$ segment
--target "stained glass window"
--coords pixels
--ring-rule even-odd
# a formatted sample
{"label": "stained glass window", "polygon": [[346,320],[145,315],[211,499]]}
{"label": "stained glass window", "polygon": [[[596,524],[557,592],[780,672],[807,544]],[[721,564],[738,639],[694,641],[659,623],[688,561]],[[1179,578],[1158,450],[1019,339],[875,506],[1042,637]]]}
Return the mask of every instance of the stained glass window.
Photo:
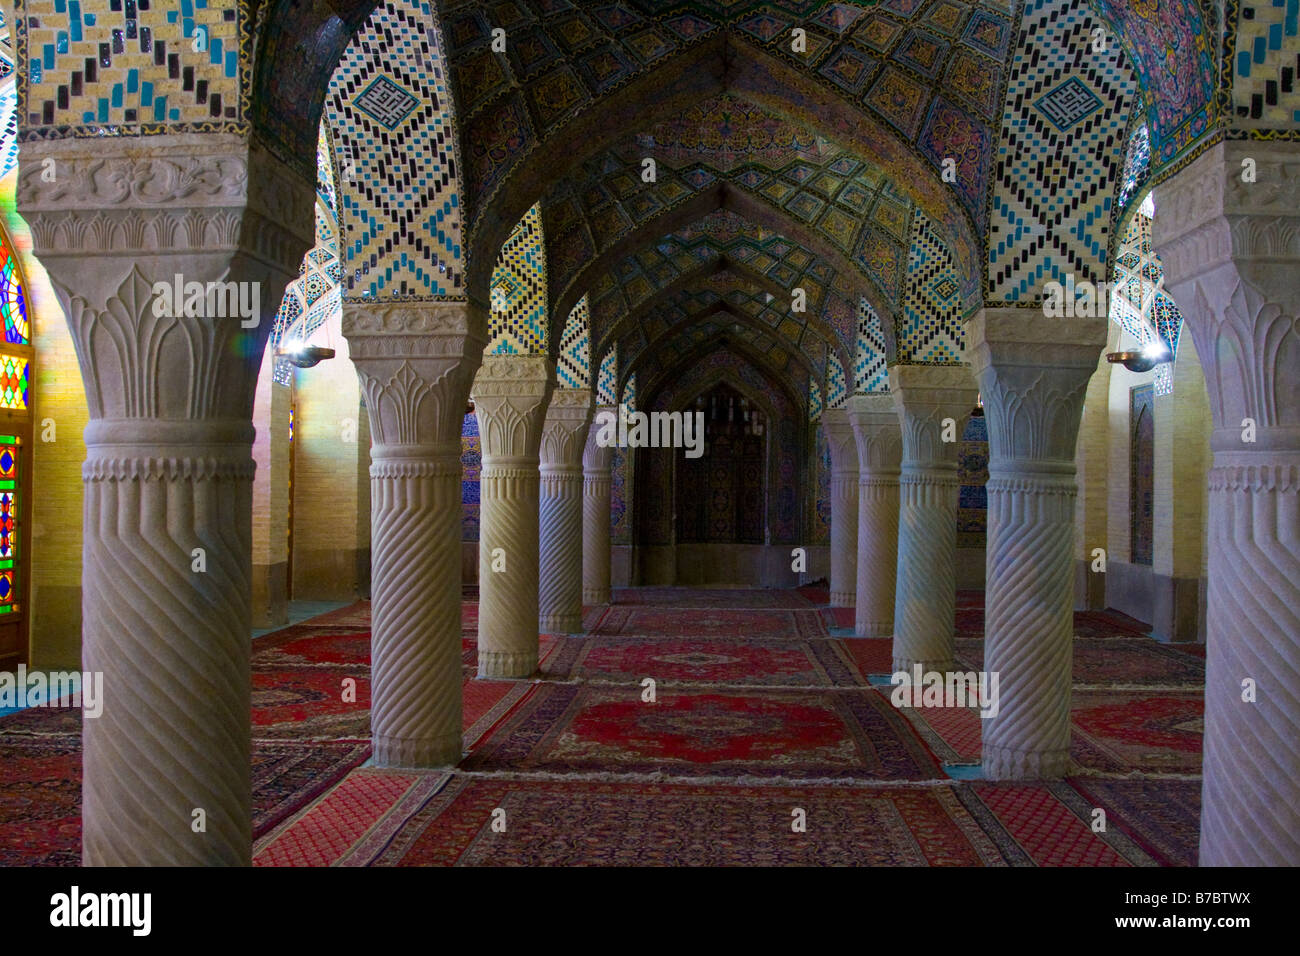
{"label": "stained glass window", "polygon": [[24,411],[28,408],[29,369],[31,365],[27,359],[18,356],[0,353],[0,409]]}
{"label": "stained glass window", "polygon": [[[1163,267],[1152,243],[1152,227],[1155,208],[1152,193],[1148,194],[1132,216],[1127,230],[1119,246],[1113,268],[1113,292],[1110,302],[1110,317],[1143,346],[1161,342],[1176,359],[1182,328],[1182,318],[1178,306],[1165,289]],[[1157,396],[1170,394],[1173,389],[1173,362],[1156,366],[1153,378],[1154,392]]]}
{"label": "stained glass window", "polygon": [[20,502],[19,475],[21,439],[13,435],[0,435],[0,615],[17,611],[18,586],[17,582]]}
{"label": "stained glass window", "polygon": [[3,317],[4,325],[4,342],[11,344],[30,345],[30,327],[28,319],[24,291],[19,277],[16,257],[10,245],[0,237],[0,313]]}

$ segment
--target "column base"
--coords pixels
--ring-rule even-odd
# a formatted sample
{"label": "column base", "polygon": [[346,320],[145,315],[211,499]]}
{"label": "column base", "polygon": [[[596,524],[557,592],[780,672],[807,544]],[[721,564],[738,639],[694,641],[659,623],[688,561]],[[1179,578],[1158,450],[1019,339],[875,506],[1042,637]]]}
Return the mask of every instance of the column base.
{"label": "column base", "polygon": [[463,741],[461,733],[431,738],[407,738],[375,735],[373,739],[374,765],[378,767],[424,769],[456,766],[463,754]]}
{"label": "column base", "polygon": [[582,600],[584,605],[599,605],[612,603],[612,594],[610,589],[592,589],[584,588],[582,594]]}
{"label": "column base", "polygon": [[478,652],[478,677],[483,678],[523,678],[530,677],[538,670],[538,654],[536,650],[521,652],[486,651],[480,648]]}
{"label": "column base", "polygon": [[855,605],[856,597],[856,592],[838,591],[831,591],[829,598],[830,606],[835,607],[851,607]]}
{"label": "column base", "polygon": [[931,672],[946,673],[955,670],[955,661],[951,658],[944,660],[919,660],[893,657],[893,669],[895,673],[902,671],[912,673],[917,665],[920,665],[923,674]]}
{"label": "column base", "polygon": [[1069,749],[1038,751],[1021,751],[985,745],[982,754],[982,772],[985,780],[1015,780],[1019,779],[1036,780],[1059,779],[1067,775],[1069,760]]}
{"label": "column base", "polygon": [[892,621],[872,621],[857,619],[855,623],[855,636],[866,638],[882,638],[891,637],[894,629]]}
{"label": "column base", "polygon": [[571,634],[580,633],[582,629],[582,615],[563,614],[565,615],[547,615],[539,618],[539,632],[553,634]]}

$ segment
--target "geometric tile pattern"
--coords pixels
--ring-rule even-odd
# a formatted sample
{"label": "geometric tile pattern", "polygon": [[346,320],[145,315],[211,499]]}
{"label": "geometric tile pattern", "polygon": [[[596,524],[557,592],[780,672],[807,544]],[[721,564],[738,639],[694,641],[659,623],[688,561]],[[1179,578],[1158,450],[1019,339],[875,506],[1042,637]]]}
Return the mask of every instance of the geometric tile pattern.
{"label": "geometric tile pattern", "polygon": [[1230,121],[1235,128],[1264,129],[1293,129],[1300,125],[1300,0],[1242,0],[1235,22],[1236,28],[1235,56],[1231,65],[1233,72],[1232,99],[1233,111]]}
{"label": "geometric tile pattern", "polygon": [[[772,95],[806,104],[832,94],[863,112],[864,126],[885,135],[865,134],[880,165],[898,169],[921,161],[937,169],[946,156],[960,156],[973,177],[988,176],[995,128],[1017,0],[995,6],[953,1],[901,0],[868,8],[853,3],[688,3],[645,0],[584,4],[546,0],[511,0],[492,13],[470,0],[448,0],[441,7],[465,127],[467,192],[473,197],[473,216],[482,215],[498,186],[526,155],[611,89],[624,86],[682,50],[725,32],[735,43],[756,46],[794,72],[794,78],[774,71],[756,82],[773,84]],[[902,186],[928,207],[946,232],[958,230],[963,214],[953,202],[953,191],[914,175]],[[977,223],[984,218],[985,178],[958,192],[967,216]],[[794,26],[805,30],[807,52],[792,53],[789,40]],[[491,29],[506,30],[506,53],[491,51]],[[949,94],[938,111],[933,103],[940,88]],[[729,144],[723,151],[728,161],[736,158]],[[614,119],[633,127],[635,116]]]}
{"label": "geometric tile pattern", "polygon": [[1063,133],[1102,106],[1100,99],[1083,83],[1076,77],[1071,76],[1058,86],[1036,101],[1034,105]]}
{"label": "geometric tile pattern", "polygon": [[617,402],[618,355],[616,346],[605,353],[598,369],[596,404],[602,406],[614,406]]}
{"label": "geometric tile pattern", "polygon": [[[610,270],[595,277],[589,288],[593,341],[603,347],[633,312],[653,301],[658,305],[645,316],[647,334],[657,334],[658,330],[694,315],[723,296],[732,295],[732,304],[774,328],[787,329],[788,348],[798,347],[819,376],[824,353],[830,341],[838,339],[847,351],[856,335],[852,288],[823,260],[805,248],[731,211],[718,210],[615,263]],[[731,270],[726,270],[736,288],[715,288],[694,291],[659,301],[661,291],[684,275],[725,260],[747,273],[754,273],[779,290],[803,289],[806,294],[806,312],[793,312],[788,294],[768,301],[757,297],[758,287],[747,276],[742,283]]]}
{"label": "geometric tile pattern", "polygon": [[[1142,345],[1161,340],[1175,358],[1182,329],[1182,316],[1174,300],[1163,287],[1164,274],[1160,258],[1154,251],[1152,239],[1154,208],[1152,193],[1134,213],[1117,252],[1110,303],[1110,317]],[[1173,362],[1156,366],[1153,382],[1155,394],[1169,394],[1173,388]]]}
{"label": "geometric tile pattern", "polygon": [[560,343],[557,365],[557,387],[575,389],[589,389],[591,380],[589,315],[587,297],[583,296],[569,315]]}
{"label": "geometric tile pattern", "polygon": [[112,0],[107,4],[81,0],[56,0],[36,5],[26,23],[25,53],[28,67],[19,80],[27,86],[25,101],[30,127],[64,127],[83,135],[105,126],[124,128],[127,133],[158,132],[163,126],[204,131],[241,121],[240,42],[251,38],[253,14],[248,3],[235,5],[197,0],[152,4],[144,0]]}
{"label": "geometric tile pattern", "polygon": [[808,393],[808,414],[810,422],[816,422],[821,416],[823,409],[823,402],[821,388],[818,382],[810,379]]}
{"label": "geometric tile pattern", "polygon": [[[910,200],[873,167],[790,122],[734,95],[723,93],[583,163],[573,176],[552,184],[542,201],[552,293],[562,298],[587,264],[634,230],[722,183],[772,209],[771,225],[779,232],[781,219],[788,218],[821,234],[829,246],[857,264],[883,301],[894,303],[901,289]],[[655,183],[644,183],[641,164],[648,156],[656,161]]]}
{"label": "geometric tile pattern", "polygon": [[832,357],[828,364],[827,391],[827,407],[831,409],[839,409],[844,407],[848,397],[848,391],[846,387],[846,378],[843,366],[837,357]]}
{"label": "geometric tile pattern", "polygon": [[1094,30],[1105,25],[1086,5],[1069,0],[1027,0],[1006,98],[991,209],[987,299],[991,302],[1041,302],[1044,284],[1073,274],[1075,282],[1103,280],[1115,213],[1115,186],[1125,163],[1126,126],[1137,97],[1134,76],[1120,43],[1108,42],[1105,52],[1093,52]]}
{"label": "geometric tile pattern", "polygon": [[858,337],[855,359],[854,393],[873,393],[888,392],[886,344],[881,318],[864,298],[859,302]]}
{"label": "geometric tile pattern", "polygon": [[[318,329],[338,319],[342,309],[341,268],[338,258],[337,224],[326,204],[326,196],[319,192],[316,213],[316,244],[304,257],[299,277],[289,283],[273,324],[269,347],[273,350],[288,342],[307,344]],[[290,385],[294,378],[293,366],[285,358],[275,362],[274,376],[276,383]]]}
{"label": "geometric tile pattern", "polygon": [[961,303],[954,265],[946,247],[927,216],[918,209],[913,222],[913,234],[907,284],[902,310],[902,320],[895,330],[899,363],[951,363],[961,361],[964,348],[964,329],[961,319]]}
{"label": "geometric tile pattern", "polygon": [[1117,203],[1121,215],[1139,195],[1139,189],[1150,180],[1151,154],[1148,126],[1144,122],[1139,125],[1130,138],[1127,150],[1122,183]]}
{"label": "geometric tile pattern", "polygon": [[547,269],[539,207],[534,204],[517,224],[500,251],[491,279],[491,315],[489,328],[490,342],[487,352],[495,354],[546,354],[549,338],[547,319]]}
{"label": "geometric tile pattern", "polygon": [[1182,164],[1218,137],[1220,106],[1217,93],[1219,82],[1219,15],[1212,0],[1161,0],[1157,3],[1128,0],[1091,0],[1093,4],[1113,27],[1134,71],[1139,75],[1145,96],[1151,140],[1153,171],[1157,178],[1169,166]]}
{"label": "geometric tile pattern", "polygon": [[634,371],[625,384],[623,393],[622,404],[626,406],[630,412],[636,410],[637,380],[637,376]]}
{"label": "geometric tile pattern", "polygon": [[[0,39],[0,178],[6,176],[12,169],[16,168],[18,159],[17,96],[16,75],[13,70],[11,61],[5,58],[10,54],[7,45],[7,33],[0,29],[0,35],[6,39]],[[4,16],[0,12],[0,20]]]}
{"label": "geometric tile pattern", "polygon": [[428,0],[383,0],[349,44],[330,82],[324,111],[333,140],[343,234],[342,247],[347,297],[386,300],[463,299],[462,229],[452,100],[440,51],[440,40]]}

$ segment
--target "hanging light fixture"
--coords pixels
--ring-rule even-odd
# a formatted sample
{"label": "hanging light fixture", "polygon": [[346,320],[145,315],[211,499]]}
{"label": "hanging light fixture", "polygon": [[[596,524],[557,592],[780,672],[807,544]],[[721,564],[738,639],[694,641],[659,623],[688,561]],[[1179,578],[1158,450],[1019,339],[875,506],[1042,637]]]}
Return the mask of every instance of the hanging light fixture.
{"label": "hanging light fixture", "polygon": [[1114,364],[1121,364],[1131,372],[1140,373],[1147,372],[1159,365],[1168,363],[1173,360],[1172,354],[1163,341],[1158,340],[1149,343],[1140,350],[1134,351],[1122,351],[1107,354],[1107,361]]}
{"label": "hanging light fixture", "polygon": [[296,367],[304,369],[314,367],[322,361],[336,357],[335,349],[318,346],[310,346],[299,340],[283,343],[276,353],[277,357],[283,358]]}

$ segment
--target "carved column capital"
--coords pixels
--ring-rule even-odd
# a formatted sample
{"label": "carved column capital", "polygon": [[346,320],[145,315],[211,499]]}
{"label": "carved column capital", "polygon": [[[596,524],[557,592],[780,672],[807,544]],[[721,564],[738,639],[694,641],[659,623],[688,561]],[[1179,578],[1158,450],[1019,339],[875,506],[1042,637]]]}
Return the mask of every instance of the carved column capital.
{"label": "carved column capital", "polygon": [[992,473],[1014,473],[1023,469],[1042,470],[1046,461],[1067,462],[1072,475],[1078,429],[1088,382],[1096,370],[1100,350],[1105,346],[1109,319],[1051,320],[1031,311],[1019,309],[981,309],[968,326],[967,351],[980,384],[991,446],[997,450]]}
{"label": "carved column capital", "polygon": [[858,460],[855,435],[847,408],[825,410],[820,421],[830,449],[833,474],[856,473]]}
{"label": "carved column capital", "polygon": [[608,478],[612,467],[613,446],[601,444],[598,440],[601,416],[606,415],[616,417],[618,413],[618,407],[605,405],[594,408],[592,422],[588,429],[583,454],[583,463],[584,473],[594,476]]}
{"label": "carved column capital", "polygon": [[497,460],[534,460],[534,468],[540,451],[542,423],[555,383],[554,363],[544,356],[522,355],[485,355],[471,390],[480,424],[485,467]]}
{"label": "carved column capital", "polygon": [[592,415],[592,394],[591,390],[558,388],[552,394],[543,425],[540,459],[543,472],[558,469],[570,469],[576,474],[581,474],[582,461]]}
{"label": "carved column capital", "polygon": [[343,332],[348,341],[351,359],[359,374],[374,437],[373,458],[377,461],[393,457],[417,458],[446,453],[450,445],[459,443],[469,389],[482,354],[485,336],[480,334],[482,312],[467,302],[345,302],[343,307]]}
{"label": "carved column capital", "polygon": [[860,475],[865,479],[868,475],[879,474],[897,476],[901,465],[902,441],[898,411],[893,396],[887,393],[855,394],[848,399],[847,408],[856,440]]}
{"label": "carved column capital", "polygon": [[952,419],[956,424],[957,439],[975,404],[977,393],[974,377],[967,366],[930,366],[896,365],[890,368],[890,391],[894,399],[902,431],[904,468],[933,467],[955,470],[958,440],[943,441],[944,419]]}

